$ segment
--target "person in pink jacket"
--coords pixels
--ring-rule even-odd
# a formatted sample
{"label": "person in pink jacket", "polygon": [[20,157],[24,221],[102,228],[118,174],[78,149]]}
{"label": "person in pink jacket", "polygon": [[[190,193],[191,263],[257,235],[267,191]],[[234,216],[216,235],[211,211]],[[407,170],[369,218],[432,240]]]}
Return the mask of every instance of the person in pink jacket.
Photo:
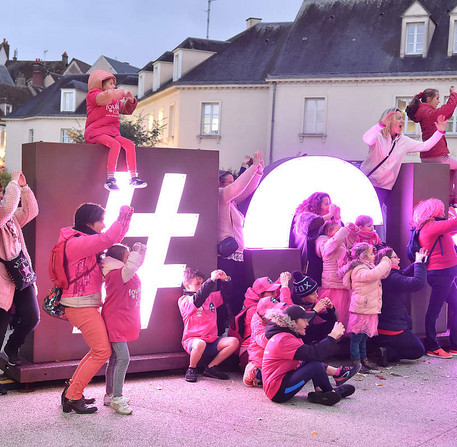
{"label": "person in pink jacket", "polygon": [[351,300],[349,311],[350,312],[347,331],[352,333],[350,344],[350,356],[353,364],[362,363],[362,371],[376,370],[377,366],[367,359],[366,343],[368,338],[377,335],[378,315],[381,311],[382,305],[382,287],[381,280],[389,275],[391,268],[391,260],[386,255],[378,265],[374,266],[375,255],[373,251],[373,246],[367,243],[358,243],[347,251],[344,264],[339,273],[343,278],[344,285],[351,290]]}
{"label": "person in pink jacket", "polygon": [[92,378],[111,355],[111,350],[105,324],[100,313],[101,302],[102,273],[98,262],[100,255],[104,250],[121,241],[127,232],[133,209],[127,206],[122,206],[117,219],[105,233],[101,232],[105,228],[104,219],[105,211],[101,206],[90,203],[84,203],[76,210],[74,218],[74,226],[61,229],[59,241],[67,240],[65,249],[66,267],[67,276],[70,284],[68,288],[62,291],[61,304],[65,306],[65,314],[71,324],[80,330],[90,350],[82,360],[62,393],[62,407],[64,412],[93,413],[98,410],[96,406],[89,407],[88,403],[93,403],[96,399],[84,399],[83,391]]}
{"label": "person in pink jacket", "polygon": [[[427,266],[427,282],[432,287],[429,303],[425,317],[425,331],[426,335],[424,345],[428,356],[440,358],[452,358],[453,355],[457,355],[457,290],[455,282],[457,275],[457,256],[452,236],[457,234],[457,218],[445,219],[445,207],[442,201],[432,198],[421,202],[414,208],[412,221],[413,227],[420,230],[419,235],[420,246],[428,250],[429,254],[429,262]],[[446,351],[442,349],[436,337],[436,322],[441,312],[444,302],[448,302],[448,323],[450,348]]]}
{"label": "person in pink jacket", "polygon": [[[249,338],[245,338],[248,342],[247,350],[249,358],[249,362],[245,367],[243,378],[243,383],[249,387],[261,385],[261,368],[263,356],[263,352],[267,342],[264,332],[266,323],[269,320],[264,316],[269,309],[279,309],[293,304],[289,287],[289,282],[291,278],[290,272],[282,272],[279,279],[280,284],[270,282],[269,278],[264,277],[257,279],[254,283],[253,287],[263,283],[265,288],[267,287],[266,282],[269,283],[270,289],[260,294],[263,296],[258,300],[249,320]],[[280,286],[279,297],[277,292]]]}
{"label": "person in pink jacket", "polygon": [[114,176],[121,146],[125,149],[127,165],[131,177],[130,185],[136,188],[145,188],[148,184],[138,177],[134,142],[121,136],[119,129],[119,114],[132,114],[136,107],[137,101],[130,92],[122,89],[116,89],[116,79],[113,74],[104,70],[95,70],[89,75],[88,86],[89,91],[86,98],[87,116],[85,131],[84,135],[86,143],[106,145],[109,149],[107,168],[107,180],[104,187],[111,191],[119,190]]}
{"label": "person in pink jacket", "polygon": [[[32,265],[25,243],[21,228],[38,215],[38,204],[32,191],[28,186],[22,172],[15,171],[11,172],[11,179],[6,188],[4,194],[0,193],[0,257],[4,260],[12,260],[22,251],[29,262]],[[19,355],[19,350],[28,334],[39,324],[39,311],[34,283],[20,291],[16,289],[14,284],[7,272],[5,266],[1,262],[0,267],[0,346],[2,346],[10,319],[10,314],[13,304],[19,320],[4,347],[4,352],[7,357],[9,366],[19,366],[21,362]],[[6,390],[0,384],[0,394],[6,394]]]}
{"label": "person in pink jacket", "polygon": [[241,309],[245,292],[248,286],[245,277],[243,224],[244,226],[244,215],[238,210],[237,206],[255,191],[262,177],[264,164],[261,152],[257,151],[254,155],[252,165],[248,168],[235,180],[232,174],[228,171],[220,171],[219,176],[218,229],[218,246],[228,238],[232,238],[236,241],[237,247],[231,254],[218,252],[218,269],[225,271],[232,280],[232,291],[227,308],[223,307],[218,316],[218,329],[221,334],[228,325],[227,316],[231,318],[238,314]]}
{"label": "person in pink jacket", "polygon": [[[457,93],[454,86],[451,86],[449,99],[443,106],[438,107],[440,100],[439,91],[435,89],[431,88],[426,89],[415,96],[406,108],[406,112],[409,118],[416,123],[420,123],[422,134],[422,140],[425,141],[429,139],[435,131],[435,123],[440,115],[444,116],[447,120],[451,118],[457,105]],[[445,137],[442,137],[429,151],[421,152],[420,156],[423,163],[439,163],[448,164],[451,170],[449,194],[449,204],[457,204],[457,160],[449,155],[449,151]]]}
{"label": "person in pink jacket", "polygon": [[116,244],[109,248],[101,262],[102,272],[105,279],[106,296],[102,309],[102,316],[105,322],[109,340],[112,348],[112,353],[107,366],[105,375],[106,379],[106,392],[103,405],[110,406],[119,414],[127,415],[134,412],[123,395],[123,386],[127,369],[130,361],[130,356],[127,342],[136,340],[140,334],[141,324],[140,304],[141,298],[141,282],[136,272],[143,263],[146,251],[146,245],[135,243],[131,253],[127,246],[120,244]]}

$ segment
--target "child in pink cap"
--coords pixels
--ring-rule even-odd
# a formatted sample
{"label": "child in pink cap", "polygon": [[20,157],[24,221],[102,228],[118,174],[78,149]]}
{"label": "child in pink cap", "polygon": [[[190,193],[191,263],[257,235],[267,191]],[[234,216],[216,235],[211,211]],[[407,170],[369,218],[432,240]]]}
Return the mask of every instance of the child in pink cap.
{"label": "child in pink cap", "polygon": [[148,184],[137,176],[135,146],[133,142],[121,136],[119,129],[119,114],[131,115],[136,108],[137,102],[131,92],[121,89],[116,89],[116,79],[114,75],[104,70],[95,70],[89,75],[88,86],[89,91],[86,98],[87,116],[85,131],[84,135],[86,143],[106,145],[109,149],[107,168],[107,180],[104,187],[112,192],[119,189],[114,176],[121,146],[126,152],[126,158],[128,170],[131,176],[130,185],[136,188],[145,188]]}

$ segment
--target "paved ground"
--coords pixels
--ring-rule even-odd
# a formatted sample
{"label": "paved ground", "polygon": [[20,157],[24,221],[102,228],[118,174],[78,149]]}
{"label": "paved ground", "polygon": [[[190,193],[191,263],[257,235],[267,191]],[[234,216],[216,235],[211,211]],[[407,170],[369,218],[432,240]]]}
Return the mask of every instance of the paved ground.
{"label": "paved ground", "polygon": [[[183,371],[155,373],[128,376],[125,387],[125,395],[130,396],[134,414],[122,417],[103,405],[95,415],[63,414],[59,402],[63,383],[40,384],[31,392],[11,391],[5,396],[0,396],[2,445],[6,447],[19,446],[213,446],[233,447],[266,445],[273,446],[383,446],[396,447],[423,446],[444,447],[457,446],[457,357],[449,360],[424,357],[418,361],[403,363],[384,370],[379,375],[357,376],[352,382],[357,388],[356,393],[333,407],[326,407],[306,402],[306,393],[312,389],[308,383],[302,392],[286,404],[275,404],[268,400],[261,389],[248,389],[241,383],[241,373],[231,372],[229,381],[220,381],[203,377],[193,384],[183,381]],[[104,393],[104,383],[100,380],[89,385],[85,396],[96,397],[99,403]]]}

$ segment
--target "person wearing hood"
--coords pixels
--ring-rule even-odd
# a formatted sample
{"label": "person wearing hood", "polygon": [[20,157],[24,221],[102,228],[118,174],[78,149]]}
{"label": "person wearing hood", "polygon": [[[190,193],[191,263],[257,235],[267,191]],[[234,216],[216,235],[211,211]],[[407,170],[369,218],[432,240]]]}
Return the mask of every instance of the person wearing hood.
{"label": "person wearing hood", "polygon": [[[27,184],[24,175],[18,171],[12,171],[11,180],[6,187],[4,194],[0,193],[0,257],[4,260],[9,261],[18,257],[22,251],[31,267],[31,260],[26,247],[22,231],[22,227],[35,218],[38,214],[38,205],[33,192]],[[16,288],[3,263],[0,266],[0,348],[3,343],[11,315],[11,310],[14,303],[16,316],[19,320],[4,347],[4,352],[10,366],[19,366],[21,362],[19,350],[28,334],[32,332],[39,322],[39,311],[34,283],[20,290]],[[6,394],[6,389],[0,383],[0,394]],[[30,268],[32,281],[34,275]]]}
{"label": "person wearing hood", "polygon": [[363,367],[362,372],[367,372],[378,369],[376,365],[368,360],[366,347],[367,339],[377,335],[378,317],[382,307],[382,288],[381,279],[385,279],[389,275],[391,268],[391,259],[384,255],[378,265],[374,265],[375,256],[372,245],[364,242],[355,244],[346,254],[342,262],[342,266],[338,273],[343,277],[343,283],[351,292],[351,300],[349,310],[348,332],[352,332],[350,343],[350,358],[354,365],[361,363]]}
{"label": "person wearing hood", "polygon": [[104,187],[110,191],[115,191],[119,189],[116,183],[115,174],[118,157],[121,147],[125,149],[127,166],[131,178],[130,185],[136,188],[143,188],[147,186],[146,182],[138,177],[137,170],[135,147],[134,143],[130,140],[121,136],[119,128],[119,114],[131,115],[137,106],[137,99],[133,97],[131,92],[121,89],[116,89],[116,77],[111,73],[104,70],[95,70],[89,75],[88,86],[89,91],[86,99],[87,117],[84,136],[86,143],[103,145],[109,148],[107,167],[107,180]]}
{"label": "person wearing hood", "polygon": [[104,399],[104,405],[109,406],[120,414],[127,415],[134,412],[123,395],[123,388],[125,377],[130,360],[130,355],[127,342],[136,340],[140,334],[141,324],[140,302],[141,298],[141,281],[136,273],[143,263],[146,252],[146,245],[136,242],[131,252],[127,246],[120,244],[116,244],[109,248],[101,262],[102,272],[105,279],[106,295],[102,309],[102,316],[105,322],[109,340],[112,348],[112,353],[107,366],[105,375],[106,379],[106,393]]}
{"label": "person wearing hood", "polygon": [[262,365],[263,388],[268,398],[275,402],[286,402],[299,392],[308,381],[312,379],[315,391],[308,393],[308,401],[330,406],[335,404],[345,397],[352,395],[355,390],[354,386],[346,384],[333,388],[330,383],[322,362],[334,352],[337,339],[341,338],[345,330],[341,323],[336,323],[327,338],[312,346],[304,344],[302,340],[309,323],[315,316],[315,312],[306,311],[302,306],[293,305],[279,311],[273,311],[270,316],[271,321],[267,323],[265,333],[268,340],[264,353]]}
{"label": "person wearing hood", "polygon": [[[249,364],[244,365],[245,369],[243,377],[243,383],[249,387],[261,385],[261,369],[263,356],[263,352],[267,342],[265,335],[265,326],[268,319],[264,316],[269,309],[280,309],[293,304],[289,287],[288,285],[291,277],[290,272],[282,272],[279,279],[276,283],[272,283],[271,279],[265,277],[259,278],[254,282],[253,287],[247,290],[246,297],[250,296],[255,303],[256,304],[249,308],[246,314],[244,337],[241,344],[240,353],[240,359],[243,346],[247,351]],[[257,290],[258,293],[256,302],[253,299]],[[278,297],[278,288],[281,288]],[[279,280],[280,284],[276,284]]]}
{"label": "person wearing hood", "polygon": [[61,304],[65,306],[65,314],[69,322],[80,330],[90,350],[81,361],[69,382],[65,386],[61,400],[63,412],[92,413],[97,412],[97,407],[87,405],[94,403],[95,399],[86,399],[83,395],[84,389],[96,373],[105,363],[111,355],[111,349],[104,321],[100,313],[100,308],[102,304],[101,293],[103,279],[99,261],[100,255],[104,250],[121,241],[128,230],[133,208],[126,206],[121,207],[117,220],[103,233],[105,211],[101,206],[91,203],[84,203],[76,210],[74,218],[74,226],[61,229],[59,241],[66,241],[65,249],[66,269],[69,284],[68,288],[62,290]]}

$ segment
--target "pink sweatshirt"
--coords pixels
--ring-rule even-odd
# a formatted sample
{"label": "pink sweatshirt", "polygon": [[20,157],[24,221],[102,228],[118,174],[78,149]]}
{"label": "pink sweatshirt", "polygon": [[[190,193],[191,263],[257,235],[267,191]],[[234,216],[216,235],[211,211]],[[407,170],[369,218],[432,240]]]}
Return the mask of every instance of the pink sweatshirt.
{"label": "pink sweatshirt", "polygon": [[252,165],[245,171],[231,184],[223,188],[219,188],[219,201],[218,224],[218,243],[228,237],[234,237],[238,244],[237,252],[243,252],[244,248],[244,240],[243,233],[244,217],[238,210],[236,204],[241,202],[254,192],[260,182],[261,176],[257,166]]}
{"label": "pink sweatshirt", "polygon": [[[20,187],[16,181],[11,181],[6,188],[4,197],[0,203],[0,257],[5,260],[10,260],[17,256],[21,250],[32,265],[30,257],[27,250],[21,228],[36,217],[38,214],[38,205],[32,190],[28,186]],[[0,263],[0,308],[8,312],[12,304],[15,291],[15,287],[9,276],[3,263]],[[21,199],[21,207],[17,207]]]}

